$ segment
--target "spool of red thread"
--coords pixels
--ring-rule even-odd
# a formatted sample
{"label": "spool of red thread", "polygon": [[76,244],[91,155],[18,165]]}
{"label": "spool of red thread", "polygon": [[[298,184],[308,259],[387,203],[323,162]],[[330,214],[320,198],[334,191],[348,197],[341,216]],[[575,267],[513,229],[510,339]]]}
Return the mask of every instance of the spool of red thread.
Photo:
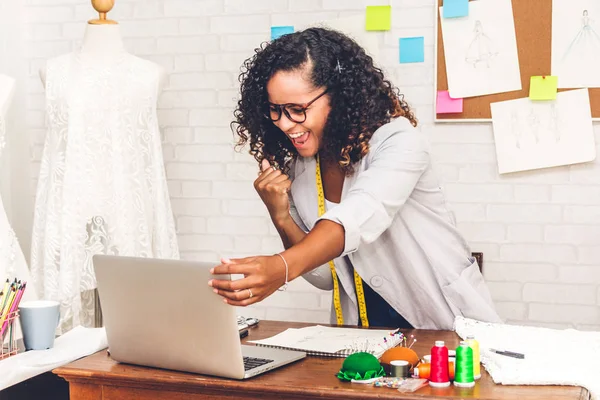
{"label": "spool of red thread", "polygon": [[450,384],[448,362],[448,349],[445,345],[444,341],[436,341],[431,350],[431,370],[429,380],[429,385],[433,387],[448,387]]}

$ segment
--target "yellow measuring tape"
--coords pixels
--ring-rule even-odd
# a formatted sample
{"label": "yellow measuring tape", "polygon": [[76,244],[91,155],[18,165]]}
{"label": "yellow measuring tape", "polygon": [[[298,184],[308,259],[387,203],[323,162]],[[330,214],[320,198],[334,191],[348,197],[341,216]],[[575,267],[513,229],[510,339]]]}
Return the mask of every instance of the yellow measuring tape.
{"label": "yellow measuring tape", "polygon": [[[358,273],[354,269],[354,279],[361,323],[362,327],[368,327],[369,325],[367,314],[366,305],[362,280]],[[339,283],[333,259],[328,263],[330,268],[333,280],[333,297],[337,323],[339,325],[343,325],[344,323],[340,297]],[[317,154],[316,161],[316,182],[318,198],[318,214],[320,218],[325,212],[325,199],[322,181],[319,156]]]}

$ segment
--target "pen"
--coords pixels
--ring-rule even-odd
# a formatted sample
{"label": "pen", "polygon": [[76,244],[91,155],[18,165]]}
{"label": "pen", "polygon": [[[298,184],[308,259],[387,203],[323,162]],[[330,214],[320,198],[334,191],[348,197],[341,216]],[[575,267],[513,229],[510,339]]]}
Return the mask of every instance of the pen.
{"label": "pen", "polygon": [[504,351],[490,348],[489,350],[497,354],[506,356],[519,359],[524,359],[525,357],[525,355],[524,354],[508,351]]}

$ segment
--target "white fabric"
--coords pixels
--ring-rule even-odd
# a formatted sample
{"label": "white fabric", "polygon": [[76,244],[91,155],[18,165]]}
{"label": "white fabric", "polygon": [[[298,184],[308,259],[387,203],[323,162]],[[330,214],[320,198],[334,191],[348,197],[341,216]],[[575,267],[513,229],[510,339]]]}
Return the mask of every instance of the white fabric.
{"label": "white fabric", "polygon": [[[30,281],[30,273],[16,235],[9,221],[3,205],[2,195],[0,197],[0,287],[4,287],[4,282],[8,279],[12,280],[15,278],[22,281]],[[6,125],[4,116],[0,114],[0,158],[6,145]],[[23,301],[32,300],[37,298],[33,285],[29,285],[23,294]],[[20,332],[17,332],[17,336],[20,336]]]}
{"label": "white fabric", "polygon": [[23,0],[13,0],[9,1],[0,1],[0,74],[6,75],[15,80],[15,90],[12,101],[9,107],[4,107],[8,111],[2,118],[6,128],[4,138],[6,147],[0,156],[0,195],[2,199],[4,211],[16,234],[24,254],[29,255],[31,235],[33,207],[33,198],[31,188],[29,141],[29,135],[26,126],[26,87],[29,64],[25,57],[26,44],[25,39],[25,29],[26,29]]}
{"label": "white fabric", "polygon": [[[463,340],[468,335],[473,334],[480,345],[481,361],[495,383],[507,385],[569,385],[585,387],[594,399],[599,399],[600,392],[600,332],[584,332],[571,329],[559,330],[545,328],[487,323],[461,317],[456,317],[454,329]],[[491,352],[489,348],[499,350],[517,352],[525,355],[524,359],[513,358]]]}
{"label": "white fabric", "polygon": [[158,65],[123,52],[108,64],[87,62],[84,53],[74,52],[48,61],[46,71],[47,132],[37,190],[31,261],[31,270],[36,287],[43,298],[61,302],[61,332],[79,325],[92,326],[94,305],[92,300],[83,302],[81,293],[97,287],[91,256],[99,253],[116,255],[173,259],[179,258],[176,235],[165,176],[156,110],[159,75]]}
{"label": "white fabric", "polygon": [[[316,163],[314,158],[297,158],[290,168],[290,178],[292,179],[290,213],[300,227],[311,229],[319,219],[328,219],[343,226],[345,233],[345,249],[342,255],[348,257],[351,264],[366,283],[413,326],[420,329],[451,329],[456,315],[496,322],[501,321],[495,310],[489,291],[465,240],[457,230],[432,165],[423,135],[404,118],[399,118],[377,129],[369,143],[370,151],[355,167],[355,173],[345,178],[340,203],[319,218],[318,213],[315,171]],[[336,268],[339,279],[346,293],[340,292],[345,324],[358,324],[358,313],[352,273]],[[315,275],[309,273],[302,276],[310,282]],[[324,278],[327,266],[317,268]]]}
{"label": "white fabric", "polygon": [[[345,300],[340,302],[342,309],[342,314],[345,324],[351,323],[358,324],[358,318],[355,309],[358,310],[358,304],[356,295],[354,294],[356,289],[354,278],[354,270],[348,255],[343,255],[334,259],[334,263],[337,274],[346,277],[345,279],[339,279],[340,283],[339,287],[340,293],[340,298]],[[309,280],[313,285],[317,276],[323,274],[327,276],[322,278],[322,286],[329,290],[333,290],[333,279],[330,270],[330,266],[327,264],[310,272],[312,276]],[[337,317],[334,305],[334,300],[332,295],[330,314],[330,320],[332,324],[337,322]],[[333,203],[325,198],[325,210],[327,212],[335,208],[340,203]],[[352,277],[352,279],[347,279],[348,277]],[[353,322],[356,318],[356,323]]]}
{"label": "white fabric", "polygon": [[106,333],[104,328],[90,328],[78,327],[56,339],[53,349],[43,350],[29,351],[21,353],[0,361],[0,390],[4,389],[38,375],[67,364],[80,358],[87,356],[108,347],[107,342]]}

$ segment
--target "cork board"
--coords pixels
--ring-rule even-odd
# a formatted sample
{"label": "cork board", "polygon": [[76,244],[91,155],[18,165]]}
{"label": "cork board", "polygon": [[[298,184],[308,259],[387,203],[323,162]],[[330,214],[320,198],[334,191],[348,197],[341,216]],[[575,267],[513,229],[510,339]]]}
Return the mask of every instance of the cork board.
{"label": "cork board", "polygon": [[[551,69],[552,4],[552,0],[512,0],[514,19],[522,86],[522,90],[476,97],[465,98],[463,104],[463,113],[458,114],[435,114],[435,122],[479,122],[491,119],[490,103],[526,97],[529,96],[530,76],[551,75]],[[439,6],[443,6],[443,0],[437,0],[436,15],[436,61],[435,65],[436,81],[434,96],[434,103],[438,90],[447,90],[448,88]],[[600,88],[589,89],[592,114],[593,120],[600,120]],[[561,91],[570,89],[558,89]]]}

